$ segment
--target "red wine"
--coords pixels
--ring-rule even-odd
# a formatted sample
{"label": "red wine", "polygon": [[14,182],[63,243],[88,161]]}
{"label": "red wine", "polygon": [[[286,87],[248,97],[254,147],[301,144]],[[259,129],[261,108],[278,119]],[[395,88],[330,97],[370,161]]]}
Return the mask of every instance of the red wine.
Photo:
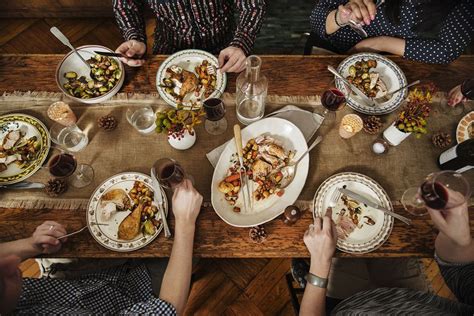
{"label": "red wine", "polygon": [[76,169],[77,165],[76,159],[72,155],[68,154],[59,154],[54,156],[49,163],[49,170],[52,175],[58,177],[67,177],[73,174]]}
{"label": "red wine", "polygon": [[184,171],[181,166],[177,163],[170,162],[170,163],[165,164],[159,168],[158,173],[159,181],[169,188],[180,184],[184,179]]}
{"label": "red wine", "polygon": [[222,100],[217,98],[211,98],[204,101],[204,105],[203,107],[206,113],[207,119],[211,121],[218,121],[222,119],[225,115],[225,108],[224,104]]}
{"label": "red wine", "polygon": [[438,162],[440,169],[445,170],[454,170],[460,173],[464,172],[470,169],[474,168],[474,139],[469,139],[443,152],[439,157]]}
{"label": "red wine", "polygon": [[344,94],[340,91],[336,89],[329,89],[323,93],[321,100],[322,105],[326,108],[331,111],[336,111],[340,109],[344,104],[346,100]]}
{"label": "red wine", "polygon": [[427,206],[433,209],[443,209],[446,207],[448,200],[448,192],[446,188],[442,184],[438,182],[433,183],[428,181],[422,184],[421,189],[422,198]]}

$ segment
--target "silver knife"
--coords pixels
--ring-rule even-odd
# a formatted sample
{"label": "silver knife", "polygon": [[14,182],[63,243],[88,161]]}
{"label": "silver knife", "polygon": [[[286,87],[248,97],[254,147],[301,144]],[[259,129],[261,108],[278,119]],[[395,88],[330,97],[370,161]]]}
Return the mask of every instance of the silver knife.
{"label": "silver knife", "polygon": [[366,96],[363,92],[354,85],[352,84],[345,78],[340,74],[338,73],[336,69],[329,65],[327,69],[346,84],[355,94],[361,98],[363,102],[372,107],[377,106],[379,104],[375,101]]}
{"label": "silver knife", "polygon": [[164,229],[164,233],[166,238],[170,238],[171,237],[171,233],[169,228],[163,206],[163,199],[161,193],[161,187],[156,177],[154,168],[152,168],[151,171],[152,185],[154,192],[154,198],[157,204],[158,204],[158,208],[163,225]]}
{"label": "silver knife", "polygon": [[40,189],[45,188],[45,184],[37,182],[21,182],[17,183],[9,185],[0,185],[0,188],[5,189]]}
{"label": "silver knife", "polygon": [[393,212],[373,202],[361,195],[350,190],[342,188],[338,188],[339,191],[349,197],[361,203],[363,203],[367,205],[368,206],[381,211],[391,216],[400,220],[408,225],[411,225],[411,219],[407,218],[403,216]]}

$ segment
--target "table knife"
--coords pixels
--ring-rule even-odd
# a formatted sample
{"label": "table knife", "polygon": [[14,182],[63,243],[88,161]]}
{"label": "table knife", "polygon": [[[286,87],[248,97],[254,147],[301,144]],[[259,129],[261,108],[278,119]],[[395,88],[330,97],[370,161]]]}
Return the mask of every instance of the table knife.
{"label": "table knife", "polygon": [[94,53],[104,56],[112,57],[125,58],[129,59],[133,59],[137,60],[144,59],[144,57],[140,57],[136,56],[129,57],[119,53],[106,52],[100,51],[94,51]]}
{"label": "table knife", "polygon": [[366,96],[361,90],[354,85],[352,84],[345,78],[340,74],[338,73],[336,69],[329,65],[327,68],[333,74],[347,85],[348,85],[351,90],[358,96],[362,99],[362,101],[368,105],[369,106],[373,107],[378,105],[379,104],[375,101]]}
{"label": "table knife", "polygon": [[166,215],[164,211],[162,194],[161,187],[156,177],[154,168],[152,168],[151,171],[152,185],[154,192],[154,199],[158,205],[158,209],[160,213],[160,216],[163,224],[165,237],[170,238],[171,237],[171,233],[167,222]]}
{"label": "table knife", "polygon": [[0,188],[5,189],[41,189],[45,187],[45,184],[36,182],[21,182],[17,183],[9,185],[0,185]]}
{"label": "table knife", "polygon": [[363,203],[367,205],[368,206],[381,211],[391,216],[400,220],[408,225],[411,225],[411,221],[410,219],[398,214],[391,211],[373,202],[361,195],[350,190],[342,188],[338,188],[339,191],[349,197],[361,203]]}

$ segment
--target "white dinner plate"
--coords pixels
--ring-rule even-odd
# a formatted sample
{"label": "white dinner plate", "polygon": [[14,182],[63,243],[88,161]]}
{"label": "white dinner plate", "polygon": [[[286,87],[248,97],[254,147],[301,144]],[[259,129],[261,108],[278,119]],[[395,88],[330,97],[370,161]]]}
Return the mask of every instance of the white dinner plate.
{"label": "white dinner plate", "polygon": [[[218,184],[227,176],[227,172],[231,164],[231,156],[236,153],[235,141],[232,139],[227,145],[221,155],[214,171],[211,190],[211,200],[215,211],[225,222],[233,226],[240,227],[250,227],[260,225],[273,219],[283,213],[285,208],[295,202],[303,189],[308,174],[309,164],[309,156],[304,157],[298,166],[294,181],[285,189],[284,194],[280,197],[273,195],[266,199],[254,203],[254,211],[250,213],[241,212],[237,213],[233,211],[233,207],[225,199],[225,195],[218,190]],[[303,135],[299,129],[292,123],[286,120],[278,118],[266,118],[252,124],[242,130],[242,143],[246,144],[249,139],[265,134],[273,137],[280,142],[286,150],[292,150],[296,151],[294,161],[308,149],[307,144]]]}
{"label": "white dinner plate", "polygon": [[[101,217],[100,213],[101,207],[100,202],[103,195],[112,189],[123,189],[128,193],[133,187],[135,181],[139,181],[144,183],[153,191],[151,183],[152,183],[151,177],[142,173],[132,172],[127,172],[115,175],[105,181],[95,190],[90,199],[87,209],[86,218],[88,227],[90,232],[93,237],[99,244],[108,249],[119,252],[127,252],[136,250],[146,246],[154,240],[159,234],[163,228],[162,222],[156,229],[155,234],[151,235],[146,235],[141,232],[132,240],[125,240],[119,239],[117,235],[118,231],[118,227],[125,217],[132,212],[128,211],[123,211],[117,212],[109,221],[104,221]],[[168,215],[168,203],[166,195],[162,187],[161,192],[163,199],[165,214]],[[94,225],[91,223],[104,223],[109,225]],[[158,212],[156,219],[160,218]],[[157,205],[154,200],[153,205]]]}
{"label": "white dinner plate", "polygon": [[[460,143],[469,139],[472,137],[472,130],[474,130],[474,111],[472,111],[468,113],[459,121],[456,131],[456,139],[458,143]],[[471,130],[471,134],[469,133]]]}
{"label": "white dinner plate", "polygon": [[[393,212],[393,208],[389,196],[381,186],[372,179],[362,174],[350,172],[344,172],[332,176],[323,182],[316,192],[313,200],[314,206],[314,217],[319,217],[324,216],[329,205],[333,192],[339,188],[346,188],[357,193]],[[345,239],[338,239],[337,248],[342,251],[355,254],[365,253],[373,251],[382,245],[387,240],[391,233],[394,221],[392,217],[380,211],[366,206],[361,203],[361,220],[364,216],[368,216],[375,221],[375,225],[371,226],[363,223],[361,228],[357,228]],[[340,198],[333,210],[332,218],[335,222],[339,213],[344,206],[343,202]]]}
{"label": "white dinner plate", "polygon": [[44,124],[38,119],[32,116],[24,114],[17,113],[0,116],[0,144],[3,144],[3,140],[8,133],[8,132],[19,129],[24,129],[26,132],[25,138],[29,138],[36,136],[41,146],[36,158],[21,169],[17,164],[12,163],[7,166],[7,169],[0,173],[0,184],[5,185],[17,183],[25,180],[34,174],[39,170],[46,159],[49,151],[51,142],[48,130]]}
{"label": "white dinner plate", "polygon": [[[375,69],[371,69],[370,72],[376,72],[380,74],[380,79],[384,82],[387,87],[387,92],[394,91],[407,84],[407,80],[402,70],[392,61],[381,55],[373,53],[360,53],[348,57],[342,61],[337,70],[343,77],[347,78],[349,75],[349,68],[357,62],[363,60],[368,61],[366,60],[372,59],[377,61],[377,66]],[[359,97],[351,93],[347,99],[347,105],[356,111],[364,114],[373,115],[381,115],[391,113],[397,109],[407,97],[407,89],[404,89],[396,93],[387,101],[382,103],[375,107],[365,105]],[[348,92],[343,82],[339,79],[335,78],[336,86],[339,90]]]}
{"label": "white dinner plate", "polygon": [[[205,51],[194,49],[190,49],[186,50],[183,50],[169,56],[159,67],[156,77],[156,87],[160,95],[166,103],[176,108],[177,104],[176,99],[160,86],[163,82],[163,80],[166,76],[166,69],[174,65],[196,74],[195,67],[200,65],[204,60],[208,60],[209,63],[217,68],[218,66],[218,59],[213,55]],[[216,79],[217,79],[216,90],[208,97],[220,97],[221,93],[223,93],[226,87],[227,79],[226,73],[222,73],[217,70]],[[191,102],[197,102],[198,97],[193,94],[189,94],[183,101],[183,106],[191,106]]]}

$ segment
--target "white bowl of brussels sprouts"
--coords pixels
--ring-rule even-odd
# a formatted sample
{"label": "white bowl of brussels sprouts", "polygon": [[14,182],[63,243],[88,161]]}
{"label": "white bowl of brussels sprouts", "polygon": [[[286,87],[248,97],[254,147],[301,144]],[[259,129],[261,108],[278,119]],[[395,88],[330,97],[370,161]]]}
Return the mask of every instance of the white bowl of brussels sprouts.
{"label": "white bowl of brussels sprouts", "polygon": [[125,76],[124,67],[118,58],[100,55],[95,53],[95,51],[104,52],[113,52],[111,49],[97,45],[85,45],[77,48],[78,53],[89,63],[89,67],[72,51],[67,54],[61,61],[56,70],[56,81],[61,91],[69,97],[79,102],[90,104],[99,103],[111,98],[119,91],[123,84]]}

